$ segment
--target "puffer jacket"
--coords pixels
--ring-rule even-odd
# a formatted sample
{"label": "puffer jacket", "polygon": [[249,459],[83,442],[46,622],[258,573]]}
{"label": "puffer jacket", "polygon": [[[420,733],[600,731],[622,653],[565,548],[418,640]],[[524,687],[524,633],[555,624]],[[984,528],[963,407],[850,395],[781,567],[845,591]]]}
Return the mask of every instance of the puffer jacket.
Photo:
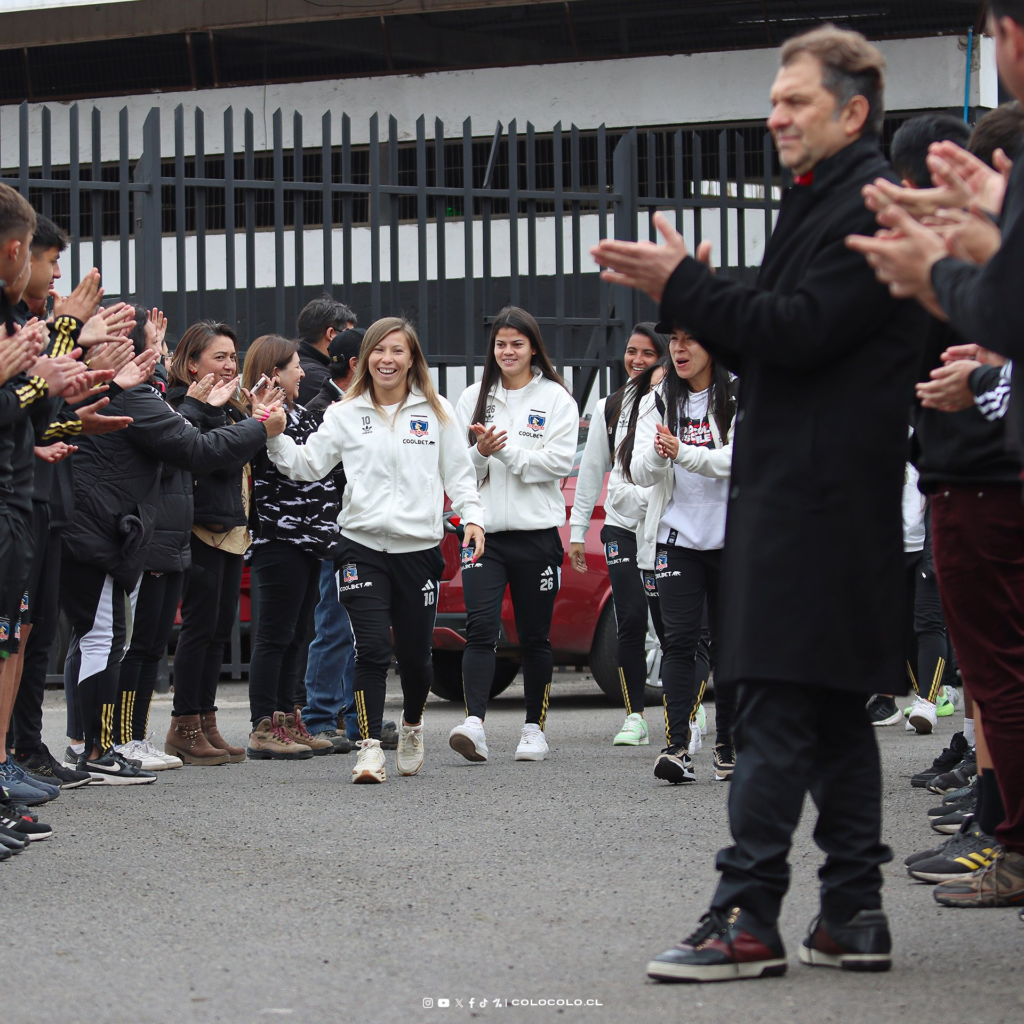
{"label": "puffer jacket", "polygon": [[169,463],[183,470],[211,471],[246,462],[267,440],[263,423],[249,419],[238,425],[202,432],[168,406],[158,391],[147,383],[125,391],[112,384],[108,393],[111,400],[103,414],[132,416],[133,421],[126,429],[103,435],[81,437],[75,459],[75,511],[71,522],[63,533],[63,552],[67,559],[101,568],[126,590],[133,589],[147,563],[147,550],[153,538],[160,501],[161,463]]}

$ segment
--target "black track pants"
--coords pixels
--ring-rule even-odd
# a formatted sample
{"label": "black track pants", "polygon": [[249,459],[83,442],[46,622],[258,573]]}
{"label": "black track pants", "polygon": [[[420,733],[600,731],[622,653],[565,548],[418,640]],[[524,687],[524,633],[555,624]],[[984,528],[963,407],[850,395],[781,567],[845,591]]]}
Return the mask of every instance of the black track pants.
{"label": "black track pants", "polygon": [[501,611],[506,585],[510,592],[522,658],[527,722],[545,726],[553,666],[553,660],[549,637],[554,602],[559,589],[563,550],[557,528],[534,531],[507,531],[487,535],[485,553],[475,565],[465,564],[462,571],[467,618],[467,645],[463,658],[464,689],[467,713],[484,719],[495,669],[496,647],[501,629]]}
{"label": "black track pants", "polygon": [[94,745],[103,753],[115,744],[114,714],[118,691],[120,665],[132,626],[133,603],[139,587],[131,595],[102,570],[64,558],[61,571],[61,603],[71,625],[72,635],[64,668],[65,688],[68,704],[69,736],[73,739],[84,738],[87,755]]}
{"label": "black track pants", "polygon": [[616,621],[619,675],[627,714],[643,713],[645,708],[644,696],[647,677],[646,646],[648,618],[648,606],[642,577],[637,568],[637,545],[635,532],[618,527],[606,525],[601,532],[601,539],[604,545]]}
{"label": "black track pants", "polygon": [[944,679],[948,650],[948,643],[934,568],[929,568],[924,552],[906,553],[908,578],[905,626],[907,669],[915,691],[933,703],[937,703]]}
{"label": "black track pants", "polygon": [[687,744],[689,737],[689,724],[702,699],[708,676],[706,664],[696,657],[700,640],[702,618],[706,602],[710,635],[709,654],[712,665],[716,646],[721,550],[698,551],[676,546],[659,546],[657,550],[655,576],[664,634],[662,672],[666,722],[666,741],[669,746]]}
{"label": "black track pants", "polygon": [[146,571],[143,575],[136,604],[131,644],[120,667],[118,703],[115,712],[115,733],[118,743],[123,744],[133,740],[145,740],[148,734],[149,713],[161,659],[167,659],[168,646],[184,582],[185,572],[154,573]]}
{"label": "black track pants", "polygon": [[711,905],[727,913],[734,907],[744,908],[768,926],[774,925],[790,880],[788,859],[793,833],[799,822],[805,794],[809,792],[819,813],[813,837],[827,859],[819,871],[822,915],[830,921],[845,922],[861,910],[881,907],[882,865],[892,859],[892,852],[881,840],[881,769],[875,734],[867,715],[863,694],[815,686],[777,682],[740,683],[735,738],[737,760],[728,798],[730,825],[735,844],[720,851],[716,860],[721,879]]}
{"label": "black track pants", "polygon": [[216,711],[216,696],[223,660],[225,644],[229,641],[238,613],[240,586],[243,568],[243,555],[226,552],[208,545],[193,534],[191,538],[192,565],[187,572],[182,600],[182,623],[174,658],[174,697],[172,714],[177,717]]}
{"label": "black track pants", "polygon": [[431,651],[437,599],[444,560],[438,547],[407,553],[384,553],[345,539],[342,553],[337,562],[339,574],[339,598],[348,613],[355,643],[354,693],[360,737],[380,739],[386,692],[386,678],[392,655],[392,630],[394,637],[394,652],[399,668],[404,700],[403,718],[409,726],[420,722],[433,680]]}

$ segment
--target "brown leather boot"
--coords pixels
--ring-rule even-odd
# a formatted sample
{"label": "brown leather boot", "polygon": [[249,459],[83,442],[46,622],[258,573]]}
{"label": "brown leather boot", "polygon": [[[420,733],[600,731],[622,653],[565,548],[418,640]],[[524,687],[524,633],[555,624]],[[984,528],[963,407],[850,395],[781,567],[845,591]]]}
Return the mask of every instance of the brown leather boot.
{"label": "brown leather boot", "polygon": [[244,748],[228,744],[220,732],[216,720],[216,712],[211,711],[200,715],[201,727],[203,733],[211,746],[227,752],[229,756],[229,763],[239,763],[246,760],[246,753]]}
{"label": "brown leather boot", "polygon": [[227,751],[212,746],[202,731],[199,714],[189,716],[173,717],[165,741],[165,752],[179,758],[187,764],[204,766],[226,764],[230,759]]}

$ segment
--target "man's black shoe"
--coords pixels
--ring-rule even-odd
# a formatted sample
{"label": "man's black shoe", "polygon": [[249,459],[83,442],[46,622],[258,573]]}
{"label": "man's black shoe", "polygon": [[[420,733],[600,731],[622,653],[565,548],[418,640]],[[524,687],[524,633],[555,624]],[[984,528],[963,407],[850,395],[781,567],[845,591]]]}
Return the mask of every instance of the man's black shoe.
{"label": "man's black shoe", "polygon": [[0,825],[0,846],[8,850],[13,853],[18,853],[25,849],[28,845],[28,840],[24,835],[19,835]]}
{"label": "man's black shoe", "polygon": [[893,697],[879,694],[871,698],[867,705],[868,716],[872,726],[889,726],[898,724],[903,721],[903,716]]}
{"label": "man's black shoe", "polygon": [[820,916],[813,923],[809,934],[798,950],[799,959],[803,963],[814,966],[827,966],[849,971],[888,971],[892,965],[891,951],[892,945],[887,918],[883,910],[861,910],[846,925],[828,922]]}
{"label": "man's black shoe", "polygon": [[85,772],[91,776],[93,785],[123,785],[152,783],[156,781],[156,773],[136,768],[134,763],[123,757],[116,751],[109,751],[100,757],[90,761],[84,752],[79,758],[77,770]]}
{"label": "man's black shoe", "polygon": [[675,784],[689,783],[696,782],[696,776],[693,770],[692,763],[685,744],[680,744],[663,748],[656,760],[654,767],[654,774],[656,778]]}
{"label": "man's black shoe", "polygon": [[659,981],[686,982],[710,982],[757,978],[782,975],[787,971],[787,961],[781,938],[776,929],[766,927],[746,911],[735,908],[727,913],[713,909],[703,916],[696,931],[677,945],[658,956],[647,965],[647,976]]}
{"label": "man's black shoe", "polygon": [[926,787],[930,792],[943,795],[965,786],[978,774],[975,751],[971,749],[953,770],[939,775],[930,781]]}
{"label": "man's black shoe", "polygon": [[948,748],[944,749],[934,761],[930,768],[913,776],[910,784],[915,788],[924,788],[937,776],[953,769],[964,757],[970,748],[962,732],[957,732],[952,737]]}
{"label": "man's black shoe", "polygon": [[382,749],[397,749],[398,743],[398,733],[396,721],[390,720],[385,720],[382,722],[381,737],[380,741]]}
{"label": "man's black shoe", "polygon": [[29,841],[41,840],[51,837],[53,833],[49,825],[41,824],[28,819],[16,816],[5,807],[0,807],[0,827],[14,834],[17,838]]}
{"label": "man's black shoe", "polygon": [[939,805],[930,809],[927,813],[928,819],[933,820],[939,818],[957,811],[968,811],[973,810],[977,803],[977,799],[975,793],[969,793],[955,801],[947,802],[945,800]]}
{"label": "man's black shoe", "polygon": [[92,779],[87,773],[68,768],[58,762],[44,745],[39,751],[15,757],[16,762],[27,772],[63,789],[73,789],[87,785]]}

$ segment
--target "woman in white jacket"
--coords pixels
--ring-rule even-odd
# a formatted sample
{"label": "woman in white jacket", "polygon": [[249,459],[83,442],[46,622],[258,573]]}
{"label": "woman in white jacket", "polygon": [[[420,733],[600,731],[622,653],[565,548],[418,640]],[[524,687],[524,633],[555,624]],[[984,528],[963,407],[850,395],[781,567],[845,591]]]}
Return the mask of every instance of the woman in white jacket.
{"label": "woman in white jacket", "polygon": [[464,542],[478,559],[484,552],[483,513],[464,434],[448,401],[436,393],[414,328],[402,318],[384,318],[371,325],[363,339],[354,379],[343,400],[327,408],[322,425],[300,446],[283,434],[267,445],[271,460],[283,474],[297,480],[319,480],[341,461],[346,479],[339,522],[343,539],[339,568],[339,596],[350,617],[356,648],[354,692],[361,739],[352,782],[381,784],[386,779],[385,756],[380,744],[387,672],[392,656],[391,630],[405,702],[395,762],[400,775],[415,775],[423,764],[422,715],[432,682],[431,644],[443,558],[438,547],[443,535],[442,512],[445,491],[466,525]]}
{"label": "woman in white jacket", "polygon": [[[712,657],[716,643],[721,551],[724,545],[731,457],[730,432],[735,411],[735,381],[685,329],[674,327],[670,340],[670,366],[662,384],[642,400],[630,470],[635,483],[652,487],[643,529],[643,546],[655,549],[655,576],[664,634],[662,668],[667,744],[655,762],[654,776],[675,783],[696,781],[688,751],[691,730],[700,732],[695,718],[703,693],[696,692],[695,659],[705,601],[708,609]],[[731,733],[735,695],[720,686],[716,692],[716,778],[728,779],[735,762]]]}
{"label": "woman in white jacket", "polygon": [[639,323],[633,329],[627,343],[625,365],[630,381],[621,388],[596,404],[579,470],[571,519],[570,563],[575,571],[586,573],[585,540],[593,511],[608,475],[601,540],[604,546],[616,622],[618,671],[626,713],[625,723],[613,739],[613,745],[633,746],[649,744],[649,733],[644,717],[644,697],[647,675],[646,652],[648,605],[637,561],[637,530],[643,522],[649,492],[629,480],[629,454],[632,450],[639,405],[635,381],[643,377],[646,385],[639,398],[660,381],[663,369],[654,377],[644,373],[666,355],[666,338],[655,330],[655,323]]}
{"label": "woman in white jacket", "polygon": [[488,754],[483,724],[495,668],[495,652],[501,626],[501,606],[507,585],[511,595],[523,661],[526,719],[515,760],[543,760],[549,751],[544,732],[553,664],[549,635],[554,602],[559,588],[563,551],[558,529],[567,518],[559,481],[572,471],[579,429],[578,406],[549,361],[536,320],[522,308],[506,307],[494,319],[481,382],[468,386],[457,403],[456,414],[468,440],[486,513],[487,552],[473,564],[463,559],[463,585],[467,614],[467,646],[462,660],[467,719],[451,731],[450,746],[471,761],[486,761]]}

